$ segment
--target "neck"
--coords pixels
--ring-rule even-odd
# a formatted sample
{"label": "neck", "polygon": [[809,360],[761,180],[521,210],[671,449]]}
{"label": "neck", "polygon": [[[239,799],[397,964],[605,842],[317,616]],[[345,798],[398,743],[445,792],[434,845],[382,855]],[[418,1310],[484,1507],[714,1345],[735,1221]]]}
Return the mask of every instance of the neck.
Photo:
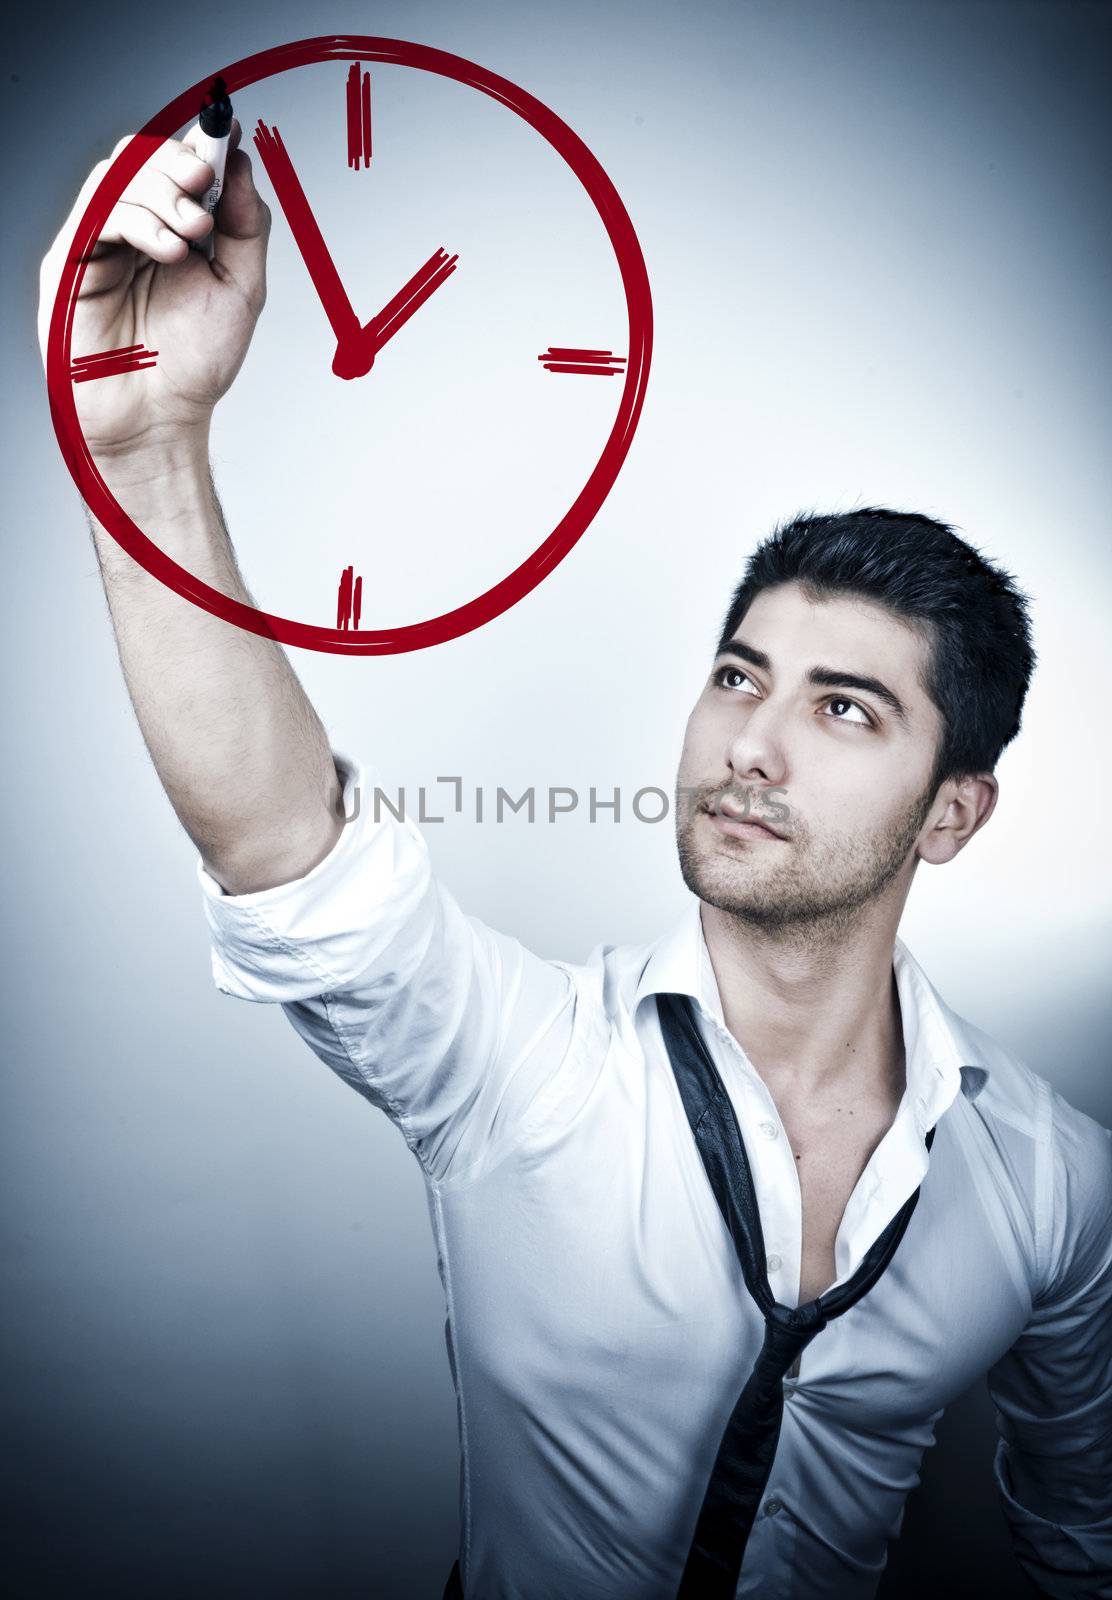
{"label": "neck", "polygon": [[719,908],[702,901],[700,909],[702,926],[727,1026],[754,1067],[768,1084],[792,1093],[839,1093],[850,1087],[899,1096],[905,1079],[902,1021],[893,965],[895,924],[876,903],[850,927],[842,926],[836,940],[785,943],[766,936]]}

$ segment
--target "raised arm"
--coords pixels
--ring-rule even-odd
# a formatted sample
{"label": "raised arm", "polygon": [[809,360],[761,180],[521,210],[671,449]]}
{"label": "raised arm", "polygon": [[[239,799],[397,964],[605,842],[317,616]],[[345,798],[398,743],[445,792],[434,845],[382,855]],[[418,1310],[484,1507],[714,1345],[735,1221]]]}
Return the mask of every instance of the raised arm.
{"label": "raised arm", "polygon": [[[157,367],[79,386],[76,397],[83,432],[107,486],[132,517],[176,562],[225,594],[254,605],[237,565],[208,466],[208,440],[213,409],[240,369],[266,297],[265,271],[270,212],[255,189],[246,152],[230,149],[211,261],[187,244],[209,233],[213,222],[197,201],[214,178],[211,167],[194,155],[187,140],[152,141],[151,155],[113,210],[92,253],[74,315],[74,350],[96,351],[141,343],[160,352]],[[328,854],[343,828],[335,804],[339,784],[326,733],[279,644],[219,620],[166,588],[125,553],[90,513],[89,518],[127,686],[149,752],[175,810],[214,879],[231,894],[262,890],[301,876]],[[44,356],[50,314],[71,232],[109,163],[96,164],[42,264],[39,327]]]}
{"label": "raised arm", "polygon": [[[563,1088],[573,1029],[586,1026],[569,972],[465,914],[432,873],[424,838],[413,822],[374,816],[368,772],[335,754],[280,645],[211,616],[152,578],[90,517],[125,677],[146,744],[175,811],[196,845],[217,986],[240,999],[279,1004],[316,1055],[393,1119],[428,1175],[440,1181],[484,1174],[531,1133]],[[111,215],[93,253],[75,312],[74,349],[88,352],[141,344],[160,353],[156,367],[80,386],[76,397],[84,435],[110,491],[142,528],[184,568],[229,596],[253,603],[237,564],[207,466],[212,410],[239,370],[265,299],[265,263],[270,214],[253,185],[249,158],[236,148],[229,154],[212,262],[185,242],[204,238],[212,223],[194,199],[212,182],[212,168],[189,153],[188,140],[159,142]],[[39,339],[44,346],[65,250],[82,210],[108,166],[95,166],[43,264]]]}

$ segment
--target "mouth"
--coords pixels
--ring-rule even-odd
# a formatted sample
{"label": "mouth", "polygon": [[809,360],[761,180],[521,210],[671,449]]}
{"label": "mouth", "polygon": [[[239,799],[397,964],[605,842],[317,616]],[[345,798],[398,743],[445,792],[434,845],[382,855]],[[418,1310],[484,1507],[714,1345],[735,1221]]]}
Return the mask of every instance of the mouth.
{"label": "mouth", "polygon": [[763,823],[751,818],[734,817],[720,809],[716,810],[708,806],[701,807],[720,832],[730,837],[745,839],[763,839],[784,842],[782,836]]}

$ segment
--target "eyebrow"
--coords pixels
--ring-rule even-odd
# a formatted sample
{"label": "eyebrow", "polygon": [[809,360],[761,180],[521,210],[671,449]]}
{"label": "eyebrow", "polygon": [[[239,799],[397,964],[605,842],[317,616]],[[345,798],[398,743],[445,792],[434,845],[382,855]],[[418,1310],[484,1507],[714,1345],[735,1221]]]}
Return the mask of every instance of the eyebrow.
{"label": "eyebrow", "polygon": [[[889,708],[895,718],[905,725],[909,720],[907,707],[894,692],[878,678],[823,666],[814,666],[806,673],[806,681],[811,684],[833,688],[853,688],[873,695]],[[734,655],[766,672],[772,672],[772,664],[768,655],[738,638],[720,644],[715,660],[724,655]]]}

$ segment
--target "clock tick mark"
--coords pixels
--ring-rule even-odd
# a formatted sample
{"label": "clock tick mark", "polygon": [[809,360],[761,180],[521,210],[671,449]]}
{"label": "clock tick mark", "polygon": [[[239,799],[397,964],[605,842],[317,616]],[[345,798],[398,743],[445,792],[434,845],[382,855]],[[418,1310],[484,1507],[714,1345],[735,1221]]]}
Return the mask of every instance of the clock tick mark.
{"label": "clock tick mark", "polygon": [[157,351],[148,350],[141,344],[126,346],[71,359],[70,379],[75,383],[88,381],[156,366]]}
{"label": "clock tick mark", "polygon": [[358,170],[361,156],[366,170],[370,166],[372,150],[370,79],[369,71],[364,72],[357,61],[350,66],[346,86],[347,143],[348,167]]}
{"label": "clock tick mark", "polygon": [[610,350],[576,347],[564,347],[550,346],[548,350],[537,358],[549,372],[609,376],[620,375],[626,363],[626,358],[614,356]]}
{"label": "clock tick mark", "polygon": [[353,565],[343,568],[339,583],[337,598],[337,629],[341,631],[358,629],[361,611],[362,585],[362,577],[353,577]]}

